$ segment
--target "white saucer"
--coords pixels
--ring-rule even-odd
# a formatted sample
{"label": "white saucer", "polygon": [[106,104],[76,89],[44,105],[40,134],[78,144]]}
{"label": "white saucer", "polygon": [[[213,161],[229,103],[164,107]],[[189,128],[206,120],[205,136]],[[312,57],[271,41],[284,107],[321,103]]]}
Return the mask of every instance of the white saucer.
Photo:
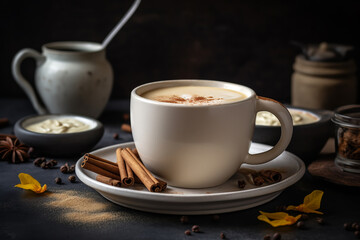
{"label": "white saucer", "polygon": [[[213,188],[195,189],[185,189],[168,186],[166,192],[158,193],[149,192],[147,189],[140,185],[128,188],[120,188],[101,183],[95,180],[96,174],[80,167],[82,158],[79,159],[76,164],[76,173],[79,179],[87,185],[99,192],[101,195],[110,201],[125,207],[148,212],[185,215],[213,214],[236,211],[253,207],[263,204],[275,198],[286,188],[300,180],[305,172],[305,166],[302,160],[296,156],[288,152],[284,152],[278,157],[267,163],[259,165],[251,165],[243,164],[241,168],[250,168],[255,170],[266,169],[281,171],[283,179],[279,182],[274,184],[257,187],[247,183],[244,189],[238,188],[237,181],[244,177],[240,174],[236,174],[224,184]],[[111,161],[116,162],[115,150],[119,147],[124,148],[128,147],[132,148],[135,146],[133,142],[114,145],[91,152],[93,154]],[[250,150],[251,153],[262,152],[272,148],[269,146],[252,142]]]}

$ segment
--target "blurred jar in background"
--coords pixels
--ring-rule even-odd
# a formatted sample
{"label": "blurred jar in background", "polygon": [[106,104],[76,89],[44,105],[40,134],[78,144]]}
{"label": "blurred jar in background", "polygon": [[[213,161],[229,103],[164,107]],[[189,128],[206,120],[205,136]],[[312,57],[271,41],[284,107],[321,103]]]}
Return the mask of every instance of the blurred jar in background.
{"label": "blurred jar in background", "polygon": [[350,46],[322,43],[318,45],[300,45],[302,49],[302,54],[296,56],[293,66],[294,72],[291,81],[291,105],[298,107],[303,107],[315,109],[325,109],[332,110],[340,106],[356,103],[357,95],[356,65],[351,56],[353,48]]}

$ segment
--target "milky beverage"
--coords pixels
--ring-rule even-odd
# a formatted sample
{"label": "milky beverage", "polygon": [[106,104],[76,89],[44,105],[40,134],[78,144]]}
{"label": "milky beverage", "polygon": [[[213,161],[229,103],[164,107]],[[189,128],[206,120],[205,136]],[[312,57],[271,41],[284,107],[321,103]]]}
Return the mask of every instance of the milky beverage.
{"label": "milky beverage", "polygon": [[229,89],[213,87],[205,86],[177,86],[175,87],[159,88],[143,93],[142,97],[153,100],[161,102],[189,105],[217,105],[219,104],[233,102],[245,99],[247,96],[243,93],[239,92]]}

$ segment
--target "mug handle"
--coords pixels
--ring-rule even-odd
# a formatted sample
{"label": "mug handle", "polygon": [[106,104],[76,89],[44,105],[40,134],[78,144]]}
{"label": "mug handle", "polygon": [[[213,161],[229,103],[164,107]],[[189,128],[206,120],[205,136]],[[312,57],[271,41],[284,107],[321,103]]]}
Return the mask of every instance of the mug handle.
{"label": "mug handle", "polygon": [[281,135],[279,140],[275,146],[271,149],[267,151],[261,153],[255,154],[248,154],[244,162],[248,164],[259,164],[267,162],[275,158],[281,154],[287,147],[291,140],[292,135],[293,131],[293,125],[292,118],[287,108],[280,103],[272,99],[258,96],[257,95],[256,112],[263,111],[267,111],[273,113],[277,117],[281,124]]}
{"label": "mug handle", "polygon": [[37,61],[36,62],[37,67],[45,61],[45,57],[38,52],[32,49],[21,49],[15,56],[12,63],[12,73],[15,80],[25,92],[30,99],[31,102],[36,111],[40,114],[44,114],[48,112],[45,107],[39,100],[36,94],[35,93],[34,89],[30,84],[23,76],[21,73],[20,67],[24,59],[29,58],[33,58]]}

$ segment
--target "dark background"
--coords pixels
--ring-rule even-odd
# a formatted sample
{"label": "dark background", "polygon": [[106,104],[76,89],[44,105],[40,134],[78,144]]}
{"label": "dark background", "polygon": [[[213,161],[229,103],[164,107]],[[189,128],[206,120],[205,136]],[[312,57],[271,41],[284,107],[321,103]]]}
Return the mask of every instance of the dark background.
{"label": "dark background", "polygon": [[[360,1],[288,1],[188,0],[180,1],[158,0],[143,0],[135,14],[108,46],[107,57],[114,69],[114,86],[111,99],[125,99],[129,97],[131,89],[140,84],[152,81],[183,78],[210,79],[241,83],[254,89],[258,94],[289,103],[292,67],[295,56],[301,51],[289,42],[294,40],[309,44],[325,42],[353,45],[356,50],[355,55],[358,67],[360,56],[358,49],[359,45]],[[11,62],[14,55],[22,48],[32,48],[40,51],[42,44],[54,41],[86,41],[101,42],[117,23],[132,4],[131,0],[83,1],[62,1],[58,0],[34,1],[2,0],[0,11],[0,39],[1,43],[0,66],[0,98],[26,98],[25,94],[15,82],[11,74]],[[31,60],[25,60],[22,67],[24,75],[28,78],[33,78],[35,63]]]}

